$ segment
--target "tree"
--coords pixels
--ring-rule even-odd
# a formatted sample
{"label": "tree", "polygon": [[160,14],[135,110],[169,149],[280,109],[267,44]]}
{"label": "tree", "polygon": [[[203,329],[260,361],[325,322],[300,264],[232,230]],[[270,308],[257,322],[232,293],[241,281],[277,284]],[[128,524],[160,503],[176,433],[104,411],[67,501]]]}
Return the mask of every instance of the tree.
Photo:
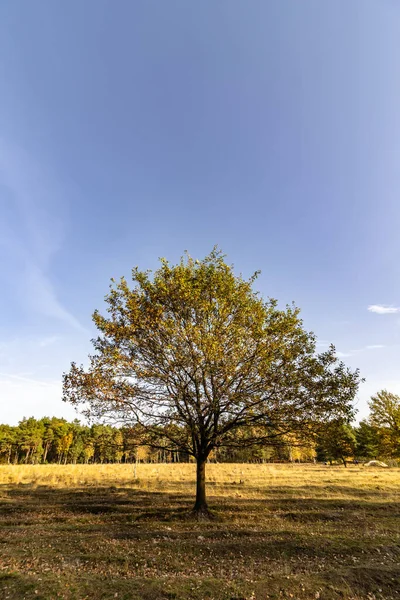
{"label": "tree", "polygon": [[380,449],[383,454],[387,456],[400,456],[400,396],[391,393],[386,390],[382,390],[372,397],[369,403],[370,411],[370,424],[378,429],[378,434],[380,441]]}
{"label": "tree", "polygon": [[123,450],[124,442],[123,435],[121,431],[122,430],[118,430],[114,432],[113,437],[113,441],[114,449],[113,456],[114,460],[118,463],[120,463],[124,453]]}
{"label": "tree", "polygon": [[46,462],[48,453],[54,440],[54,432],[52,428],[52,424],[51,420],[45,417],[42,420],[44,428],[43,438],[42,442],[43,446],[43,462]]}
{"label": "tree", "polygon": [[0,425],[0,452],[1,462],[7,462],[9,465],[11,461],[13,448],[15,448],[17,439],[17,428],[14,428],[8,425]]}
{"label": "tree", "polygon": [[310,439],[308,440],[302,439],[298,440],[294,437],[290,435],[287,438],[286,442],[288,453],[288,458],[290,462],[296,461],[301,462],[314,461],[316,457],[315,439],[313,439],[312,432],[310,432]]}
{"label": "tree", "polygon": [[[195,513],[199,518],[208,516],[205,483],[206,462],[212,450],[223,446],[240,447],[274,442],[290,432],[300,437],[304,430],[338,416],[352,416],[352,401],[359,385],[359,371],[350,372],[336,357],[334,347],[317,356],[315,337],[304,330],[298,309],[292,305],[280,310],[275,299],[263,300],[252,288],[258,273],[247,280],[235,275],[219,250],[215,249],[200,262],[185,255],[176,266],[161,258],[161,266],[154,274],[134,268],[132,272],[133,288],[123,278],[118,282],[112,281],[106,300],[108,314],[104,316],[95,310],[92,318],[100,333],[95,343],[88,371],[73,363],[63,378],[63,400],[83,406],[85,414],[114,423],[140,423],[148,436],[148,443],[156,447],[161,434],[169,443],[169,449],[181,451],[194,457],[197,464]],[[243,434],[245,429],[256,434]]]}
{"label": "tree", "polygon": [[377,458],[379,451],[379,437],[377,428],[371,425],[366,421],[361,421],[355,431],[357,445],[356,452],[358,457],[365,459]]}
{"label": "tree", "polygon": [[45,428],[43,422],[38,421],[32,417],[27,419],[24,418],[19,425],[19,431],[20,439],[19,444],[21,449],[26,452],[25,459],[25,464],[29,461],[33,464],[39,461],[43,453],[42,439]]}
{"label": "tree", "polygon": [[83,454],[84,448],[84,443],[83,439],[85,428],[75,419],[71,425],[72,442],[69,448],[67,457],[69,461],[76,465],[80,458]]}
{"label": "tree", "polygon": [[356,437],[350,425],[340,420],[336,420],[331,422],[321,430],[317,445],[317,456],[319,460],[328,460],[330,463],[333,460],[341,460],[346,468],[347,466],[346,458],[354,455],[356,444]]}
{"label": "tree", "polygon": [[95,452],[93,440],[91,434],[91,432],[86,430],[83,434],[82,436],[83,448],[82,454],[84,461],[85,464],[88,464],[93,457]]}

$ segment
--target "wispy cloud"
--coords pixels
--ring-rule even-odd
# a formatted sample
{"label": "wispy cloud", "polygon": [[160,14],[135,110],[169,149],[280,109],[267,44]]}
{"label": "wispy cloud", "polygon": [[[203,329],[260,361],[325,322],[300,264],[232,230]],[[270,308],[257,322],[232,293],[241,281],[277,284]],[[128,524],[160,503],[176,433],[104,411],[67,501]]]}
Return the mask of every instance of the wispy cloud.
{"label": "wispy cloud", "polygon": [[58,382],[54,382],[44,381],[39,380],[30,378],[23,375],[19,375],[7,373],[0,372],[0,380],[14,380],[32,384],[44,387],[50,387],[52,388],[57,387],[58,389],[59,385]]}
{"label": "wispy cloud", "polygon": [[44,275],[42,271],[32,264],[26,273],[26,282],[32,296],[30,300],[30,304],[36,311],[41,312],[47,316],[62,320],[76,329],[86,333],[88,332],[80,323],[58,300],[53,286],[50,280]]}
{"label": "wispy cloud", "polygon": [[325,340],[319,340],[316,342],[316,346],[320,348],[328,348],[331,344],[332,343]]}
{"label": "wispy cloud", "polygon": [[61,339],[57,336],[48,336],[50,337],[45,337],[39,340],[38,343],[39,347],[43,348],[54,344]]}
{"label": "wispy cloud", "polygon": [[346,358],[351,356],[358,355],[366,351],[381,349],[386,348],[386,346],[382,344],[372,344],[359,348],[354,348],[346,352],[336,351],[336,353],[337,357],[342,358]]}
{"label": "wispy cloud", "polygon": [[400,313],[400,307],[396,307],[391,305],[380,305],[376,304],[378,305],[372,305],[368,306],[368,311],[378,314],[393,314]]}
{"label": "wispy cloud", "polygon": [[0,183],[4,191],[2,202],[4,206],[3,217],[0,227],[0,245],[6,250],[8,269],[4,268],[1,273],[9,285],[15,288],[20,303],[28,310],[60,320],[76,329],[86,331],[79,322],[61,302],[48,274],[49,267],[55,253],[62,245],[64,234],[64,223],[66,219],[66,204],[61,198],[60,192],[48,174],[34,159],[21,149],[0,138]]}
{"label": "wispy cloud", "polygon": [[[316,342],[317,347],[322,349],[323,348],[329,348],[332,344],[332,342],[329,342],[325,340],[321,340]],[[339,351],[335,351],[337,357],[340,358],[346,358],[352,356],[353,352],[343,352]]]}

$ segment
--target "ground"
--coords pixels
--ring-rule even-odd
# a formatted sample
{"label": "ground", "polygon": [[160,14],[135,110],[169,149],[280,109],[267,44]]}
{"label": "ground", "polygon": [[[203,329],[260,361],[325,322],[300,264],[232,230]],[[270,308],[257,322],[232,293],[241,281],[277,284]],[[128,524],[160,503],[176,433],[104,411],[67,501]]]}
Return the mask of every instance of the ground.
{"label": "ground", "polygon": [[400,599],[400,469],[303,465],[207,465],[209,503],[216,518],[209,522],[198,522],[188,517],[193,502],[195,466],[191,464],[138,465],[136,476],[131,465],[45,466],[0,466],[0,598],[6,600],[38,599],[103,600],[114,598],[129,600],[233,600],[279,598],[308,599]]}

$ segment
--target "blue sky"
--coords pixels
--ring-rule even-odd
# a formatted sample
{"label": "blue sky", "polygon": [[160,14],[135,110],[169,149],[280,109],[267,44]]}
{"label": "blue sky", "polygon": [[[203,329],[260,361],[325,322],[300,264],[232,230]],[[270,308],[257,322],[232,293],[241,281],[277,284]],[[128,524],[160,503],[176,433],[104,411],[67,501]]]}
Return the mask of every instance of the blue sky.
{"label": "blue sky", "polygon": [[176,261],[186,248],[193,256],[202,257],[217,243],[243,275],[262,269],[257,285],[264,295],[300,305],[306,327],[317,333],[321,347],[332,341],[348,365],[359,368],[366,379],[358,398],[359,417],[366,416],[368,396],[384,387],[400,394],[400,233],[400,4],[395,0],[320,1],[170,0],[85,0],[22,2],[3,0],[0,6],[0,306],[0,422],[15,423],[24,416],[75,416],[74,410],[60,401],[61,375],[71,361],[84,362],[94,333],[90,314],[102,305],[110,278],[128,274],[133,265],[155,269],[159,255]]}

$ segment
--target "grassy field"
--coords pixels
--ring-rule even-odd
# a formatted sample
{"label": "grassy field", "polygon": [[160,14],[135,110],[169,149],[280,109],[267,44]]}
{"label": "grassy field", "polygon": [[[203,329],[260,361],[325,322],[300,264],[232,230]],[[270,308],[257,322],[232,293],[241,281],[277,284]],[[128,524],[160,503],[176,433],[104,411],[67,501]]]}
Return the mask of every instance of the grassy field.
{"label": "grassy field", "polygon": [[173,599],[214,600],[283,598],[304,599],[400,599],[400,469],[380,470],[354,466],[348,468],[311,465],[207,465],[209,503],[217,518],[211,522],[199,523],[188,518],[194,495],[194,464],[138,465],[136,480],[131,465],[45,466],[0,466],[0,599],[89,599],[162,600]]}

